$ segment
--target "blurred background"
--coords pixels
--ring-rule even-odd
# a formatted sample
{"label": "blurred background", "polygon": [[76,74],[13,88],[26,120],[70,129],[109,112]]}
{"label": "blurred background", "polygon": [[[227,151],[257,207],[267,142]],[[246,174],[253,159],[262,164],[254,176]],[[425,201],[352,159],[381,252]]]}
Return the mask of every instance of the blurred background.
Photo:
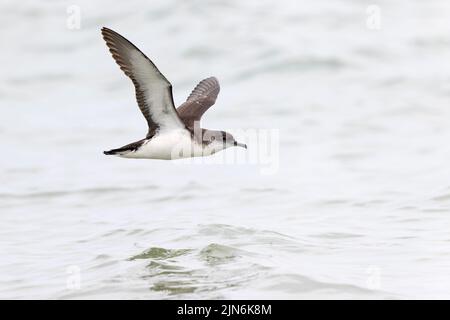
{"label": "blurred background", "polygon": [[[0,159],[0,297],[16,299],[133,299],[358,298],[450,298],[450,165],[450,23],[450,1],[386,1],[325,0],[313,1],[180,1],[21,1],[3,0],[0,5],[0,140],[2,151]],[[279,131],[279,140],[271,159],[277,163],[274,173],[262,174],[264,163],[202,164],[183,161],[132,160],[104,156],[101,152],[140,139],[147,133],[146,124],[136,105],[133,86],[113,61],[99,32],[103,25],[118,31],[144,51],[173,84],[175,103],[180,105],[200,79],[215,75],[222,86],[216,105],[203,116],[203,127],[237,132],[242,129]],[[244,149],[223,152],[246,154]],[[252,143],[248,151],[261,147]]]}

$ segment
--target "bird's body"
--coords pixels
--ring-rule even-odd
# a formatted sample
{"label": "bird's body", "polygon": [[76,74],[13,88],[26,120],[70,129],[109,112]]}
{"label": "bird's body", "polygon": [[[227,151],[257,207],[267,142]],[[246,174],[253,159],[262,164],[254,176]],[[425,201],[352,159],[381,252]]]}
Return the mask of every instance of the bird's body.
{"label": "bird's body", "polygon": [[231,134],[221,131],[202,129],[199,124],[202,115],[214,104],[220,89],[217,79],[213,77],[202,80],[194,89],[188,98],[179,108],[175,109],[172,93],[172,86],[151,61],[139,49],[126,39],[117,33],[107,28],[102,28],[102,34],[114,58],[124,72],[132,81],[135,87],[138,105],[148,124],[148,132],[145,138],[116,149],[105,151],[105,155],[115,155],[125,158],[159,159],[168,160],[192,157],[207,156],[232,146],[241,146],[246,148],[246,145],[236,142]]}
{"label": "bird's body", "polygon": [[149,139],[144,139],[135,143],[137,145],[132,148],[126,148],[122,151],[117,152],[116,155],[125,158],[152,159],[170,160],[193,157],[207,156],[221,150],[219,144],[213,148],[209,145],[205,145],[192,139],[191,132],[184,129],[178,129],[163,133],[159,133]]}

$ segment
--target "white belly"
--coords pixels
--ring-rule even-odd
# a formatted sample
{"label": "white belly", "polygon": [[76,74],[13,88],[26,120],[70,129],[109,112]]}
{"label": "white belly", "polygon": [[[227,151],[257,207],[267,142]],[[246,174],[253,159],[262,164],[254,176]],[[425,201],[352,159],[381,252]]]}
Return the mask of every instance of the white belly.
{"label": "white belly", "polygon": [[165,133],[159,133],[149,140],[147,141],[138,149],[125,154],[121,154],[120,156],[126,158],[162,159],[167,160],[193,157],[204,156],[211,154],[215,152],[210,152],[209,148],[203,148],[201,144],[192,141],[190,132],[186,130],[181,129],[179,130],[175,130]]}

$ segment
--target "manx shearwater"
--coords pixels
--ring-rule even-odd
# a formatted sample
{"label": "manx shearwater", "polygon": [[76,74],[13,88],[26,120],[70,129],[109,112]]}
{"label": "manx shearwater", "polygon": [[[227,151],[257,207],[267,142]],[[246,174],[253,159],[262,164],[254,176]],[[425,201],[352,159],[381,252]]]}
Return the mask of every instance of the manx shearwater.
{"label": "manx shearwater", "polygon": [[224,131],[208,130],[200,127],[200,120],[202,116],[215,102],[220,90],[218,80],[214,77],[210,77],[203,80],[197,85],[183,104],[176,109],[174,103],[172,92],[172,85],[158,69],[153,62],[134,45],[124,37],[112,30],[104,27],[101,31],[110,52],[122,71],[131,79],[135,87],[137,103],[148,124],[148,132],[145,138],[116,149],[103,152],[107,155],[115,155],[126,158],[162,159],[167,160],[191,157],[207,156],[233,146],[248,147],[244,144],[237,142],[232,135]]}

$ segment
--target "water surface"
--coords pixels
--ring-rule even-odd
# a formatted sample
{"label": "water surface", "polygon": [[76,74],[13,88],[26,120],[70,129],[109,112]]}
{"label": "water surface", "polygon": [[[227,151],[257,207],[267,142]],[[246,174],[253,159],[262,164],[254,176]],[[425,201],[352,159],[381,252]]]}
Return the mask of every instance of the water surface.
{"label": "water surface", "polygon": [[[73,31],[66,27],[68,1],[1,2],[0,37],[3,41],[0,82],[0,137],[2,153],[0,160],[0,250],[0,298],[100,299],[333,298],[450,298],[450,167],[450,63],[449,1],[377,1],[381,11],[381,30],[372,30],[366,26],[368,3],[348,0],[320,1],[210,1],[132,1],[112,6],[105,1],[76,1],[81,10],[81,28]],[[135,104],[132,85],[113,62],[99,33],[102,25],[118,30],[145,51],[173,84],[175,102],[181,104],[198,81],[215,74],[223,86],[216,105],[205,115],[203,126],[236,132],[240,129],[279,129],[278,167],[274,174],[262,174],[263,164],[208,164],[120,159],[104,156],[101,152],[141,138],[146,132],[145,123]],[[249,152],[259,147],[249,144]]]}

